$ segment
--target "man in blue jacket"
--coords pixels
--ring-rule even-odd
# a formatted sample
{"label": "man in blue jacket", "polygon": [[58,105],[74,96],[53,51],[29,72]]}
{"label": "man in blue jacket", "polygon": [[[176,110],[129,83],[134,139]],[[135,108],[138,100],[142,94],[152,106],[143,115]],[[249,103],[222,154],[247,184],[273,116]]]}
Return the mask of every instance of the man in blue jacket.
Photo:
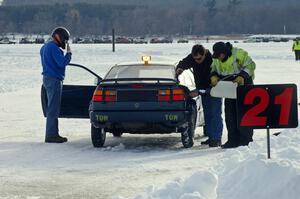
{"label": "man in blue jacket", "polygon": [[[65,74],[65,70],[66,66],[70,63],[72,53],[68,42],[70,35],[69,31],[63,27],[59,27],[54,29],[52,33],[52,41],[44,44],[40,51],[41,60],[43,72],[42,71],[43,79],[43,86],[46,91],[48,102],[46,112],[46,132],[45,143],[60,143],[67,142],[67,138],[59,136],[58,121],[58,117],[60,112],[60,108],[62,89],[63,82]],[[66,49],[66,53],[65,56],[62,49]]]}

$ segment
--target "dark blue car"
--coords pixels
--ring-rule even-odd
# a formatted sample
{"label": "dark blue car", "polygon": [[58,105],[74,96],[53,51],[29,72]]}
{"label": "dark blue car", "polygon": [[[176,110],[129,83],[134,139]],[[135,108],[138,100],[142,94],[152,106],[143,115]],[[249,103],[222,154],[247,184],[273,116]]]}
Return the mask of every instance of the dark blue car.
{"label": "dark blue car", "polygon": [[[98,79],[97,84],[92,86],[64,85],[63,90],[60,117],[65,118],[89,118],[91,123],[91,137],[94,147],[102,147],[105,142],[107,132],[111,133],[118,138],[124,133],[139,134],[151,134],[158,133],[162,134],[169,133],[180,133],[183,146],[187,148],[192,147],[198,111],[196,101],[189,96],[189,90],[186,86],[180,85],[175,76],[175,66],[167,64],[153,63],[144,62],[146,63],[125,64],[113,66],[103,79],[91,71]],[[42,99],[43,111],[45,115],[47,101],[47,97],[42,87]]]}

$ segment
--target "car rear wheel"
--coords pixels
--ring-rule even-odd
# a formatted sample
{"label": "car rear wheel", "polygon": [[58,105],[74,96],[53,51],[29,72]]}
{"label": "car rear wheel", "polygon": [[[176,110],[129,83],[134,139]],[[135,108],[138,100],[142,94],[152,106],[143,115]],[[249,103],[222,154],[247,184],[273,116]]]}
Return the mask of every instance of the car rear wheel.
{"label": "car rear wheel", "polygon": [[194,142],[195,125],[196,121],[195,119],[196,109],[193,108],[192,110],[193,110],[189,120],[187,126],[183,132],[181,133],[181,137],[182,143],[185,148],[189,148],[193,146]]}
{"label": "car rear wheel", "polygon": [[92,142],[94,147],[99,148],[99,147],[103,147],[103,146],[105,142],[106,137],[106,133],[104,129],[105,128],[95,128],[92,124],[91,127],[91,136]]}
{"label": "car rear wheel", "polygon": [[193,137],[194,139],[194,128],[191,124],[190,126],[190,121],[188,125],[188,126],[185,131],[181,133],[181,137],[182,143],[185,148],[189,148],[193,146],[194,142]]}

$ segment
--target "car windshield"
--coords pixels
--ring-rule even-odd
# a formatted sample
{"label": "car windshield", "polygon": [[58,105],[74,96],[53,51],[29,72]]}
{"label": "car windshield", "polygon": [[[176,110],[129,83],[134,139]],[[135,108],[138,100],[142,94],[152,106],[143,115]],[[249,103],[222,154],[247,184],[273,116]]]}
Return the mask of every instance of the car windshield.
{"label": "car windshield", "polygon": [[105,78],[106,79],[127,78],[167,78],[174,79],[175,75],[174,65],[154,65],[150,64],[148,65],[122,65],[114,66],[108,73]]}

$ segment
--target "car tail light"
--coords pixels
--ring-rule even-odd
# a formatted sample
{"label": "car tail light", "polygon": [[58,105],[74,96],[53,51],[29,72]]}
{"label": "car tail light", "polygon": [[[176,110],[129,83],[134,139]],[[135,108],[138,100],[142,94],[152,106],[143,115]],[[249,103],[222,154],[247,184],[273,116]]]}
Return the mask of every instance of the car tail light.
{"label": "car tail light", "polygon": [[106,90],[105,93],[105,99],[103,99],[107,102],[115,102],[117,98],[116,97],[116,91],[114,90]]}
{"label": "car tail light", "polygon": [[171,94],[170,96],[171,92],[170,89],[166,89],[168,90],[159,90],[158,101],[170,101],[171,97],[170,98]]}
{"label": "car tail light", "polygon": [[93,95],[92,100],[94,102],[102,102],[103,100],[103,91],[101,90],[95,90]]}
{"label": "car tail light", "polygon": [[185,93],[183,89],[174,89],[173,92],[173,100],[176,101],[181,101],[185,100]]}
{"label": "car tail light", "polygon": [[159,90],[158,101],[181,101],[185,100],[185,93],[183,89],[172,89],[174,90],[168,89],[164,89],[166,90]]}
{"label": "car tail light", "polygon": [[117,92],[114,90],[95,90],[94,94],[93,95],[92,101],[95,102],[115,102],[117,98]]}

